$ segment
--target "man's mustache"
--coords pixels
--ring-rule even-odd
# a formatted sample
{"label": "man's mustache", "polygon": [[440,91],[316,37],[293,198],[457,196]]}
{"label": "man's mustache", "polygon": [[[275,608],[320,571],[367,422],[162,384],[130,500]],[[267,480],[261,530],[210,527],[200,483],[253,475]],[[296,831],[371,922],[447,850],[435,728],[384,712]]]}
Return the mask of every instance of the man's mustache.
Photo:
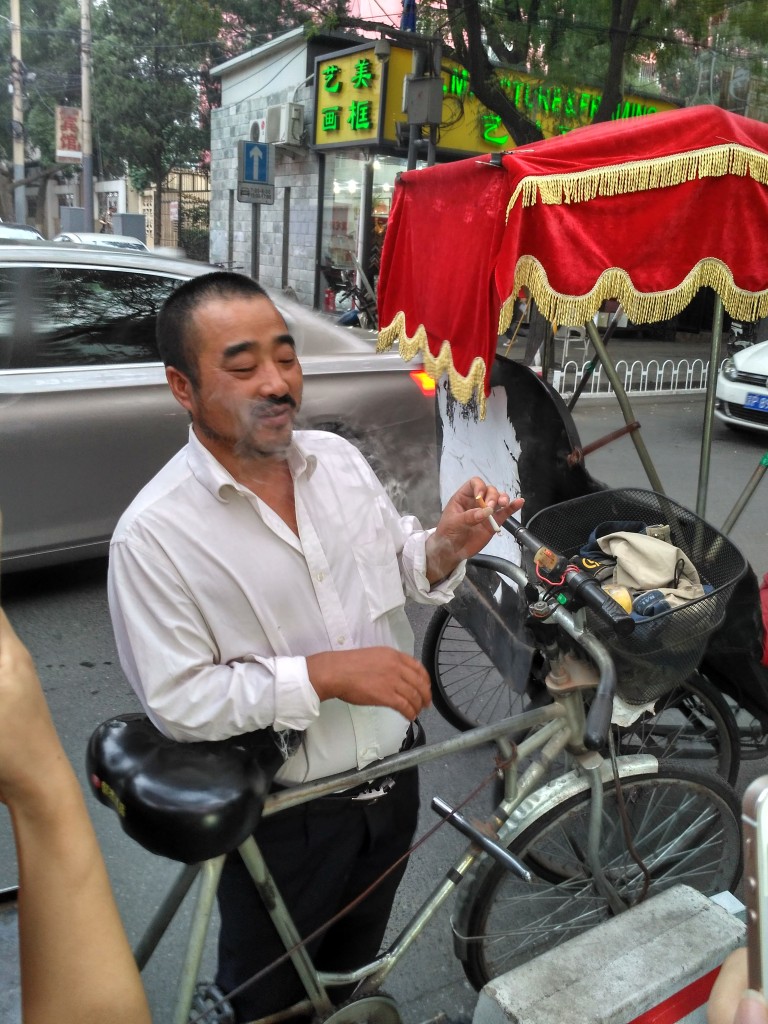
{"label": "man's mustache", "polygon": [[273,396],[263,399],[252,401],[251,406],[252,412],[257,415],[260,410],[275,406],[279,407],[283,405],[287,405],[293,408],[297,408],[297,404],[291,395],[287,394],[282,396]]}

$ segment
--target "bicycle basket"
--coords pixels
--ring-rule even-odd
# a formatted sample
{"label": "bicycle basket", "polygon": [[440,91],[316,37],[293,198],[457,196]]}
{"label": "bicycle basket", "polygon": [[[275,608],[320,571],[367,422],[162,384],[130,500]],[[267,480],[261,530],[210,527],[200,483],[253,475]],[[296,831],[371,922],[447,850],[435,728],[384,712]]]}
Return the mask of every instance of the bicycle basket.
{"label": "bicycle basket", "polygon": [[[599,523],[626,520],[643,522],[648,526],[663,523],[670,525],[672,543],[684,551],[697,570],[702,584],[711,589],[707,594],[683,605],[636,622],[635,630],[629,637],[617,638],[610,625],[587,610],[588,627],[609,649],[616,665],[618,694],[630,704],[644,704],[657,699],[684,681],[697,667],[704,652],[708,636],[722,624],[728,601],[736,583],[746,570],[746,562],[740,551],[728,538],[688,509],[659,493],[636,489],[609,489],[566,501],[539,511],[527,524],[532,533],[554,550],[569,557],[575,555]],[[532,569],[532,556],[526,554],[528,571]]]}

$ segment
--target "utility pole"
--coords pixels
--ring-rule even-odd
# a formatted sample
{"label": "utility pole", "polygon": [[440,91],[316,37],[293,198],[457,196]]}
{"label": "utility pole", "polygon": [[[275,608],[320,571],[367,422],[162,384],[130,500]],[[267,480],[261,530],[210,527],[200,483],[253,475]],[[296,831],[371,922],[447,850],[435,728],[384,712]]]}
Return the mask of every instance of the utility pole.
{"label": "utility pole", "polygon": [[80,0],[81,10],[81,88],[82,106],[81,110],[82,126],[82,204],[84,208],[85,231],[92,232],[94,227],[94,203],[91,86],[92,72],[91,5],[91,0]]}
{"label": "utility pole", "polygon": [[[26,176],[25,159],[23,89],[24,71],[22,62],[21,43],[20,0],[10,0],[11,26],[11,78],[13,91],[12,134],[13,166],[13,183],[22,182]],[[17,223],[25,224],[27,216],[26,191],[24,184],[14,184],[14,218]]]}

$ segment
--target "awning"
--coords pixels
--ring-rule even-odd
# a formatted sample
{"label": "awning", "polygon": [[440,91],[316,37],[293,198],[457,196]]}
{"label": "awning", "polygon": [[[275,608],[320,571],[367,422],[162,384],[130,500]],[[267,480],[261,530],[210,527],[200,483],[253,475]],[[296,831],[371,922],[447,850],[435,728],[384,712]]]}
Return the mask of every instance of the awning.
{"label": "awning", "polygon": [[463,404],[475,397],[482,407],[499,335],[510,325],[515,298],[526,289],[544,315],[556,325],[582,325],[594,316],[605,299],[618,299],[633,322],[644,323],[667,319],[682,311],[701,286],[713,287],[734,319],[753,320],[768,314],[768,126],[709,105],[580,128],[560,137],[523,146],[498,158],[485,156],[402,174],[397,184],[383,251],[379,287],[380,349],[398,342],[405,360],[420,353],[430,375],[448,374],[451,391]]}

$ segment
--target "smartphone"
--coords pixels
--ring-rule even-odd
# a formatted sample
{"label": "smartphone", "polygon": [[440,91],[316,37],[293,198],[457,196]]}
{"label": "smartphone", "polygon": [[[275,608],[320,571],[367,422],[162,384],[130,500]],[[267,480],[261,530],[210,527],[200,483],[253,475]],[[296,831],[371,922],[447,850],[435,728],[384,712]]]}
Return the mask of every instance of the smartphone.
{"label": "smartphone", "polygon": [[744,858],[744,899],[747,909],[748,978],[750,988],[765,993],[768,980],[768,774],[753,781],[745,791],[742,804],[742,815]]}

